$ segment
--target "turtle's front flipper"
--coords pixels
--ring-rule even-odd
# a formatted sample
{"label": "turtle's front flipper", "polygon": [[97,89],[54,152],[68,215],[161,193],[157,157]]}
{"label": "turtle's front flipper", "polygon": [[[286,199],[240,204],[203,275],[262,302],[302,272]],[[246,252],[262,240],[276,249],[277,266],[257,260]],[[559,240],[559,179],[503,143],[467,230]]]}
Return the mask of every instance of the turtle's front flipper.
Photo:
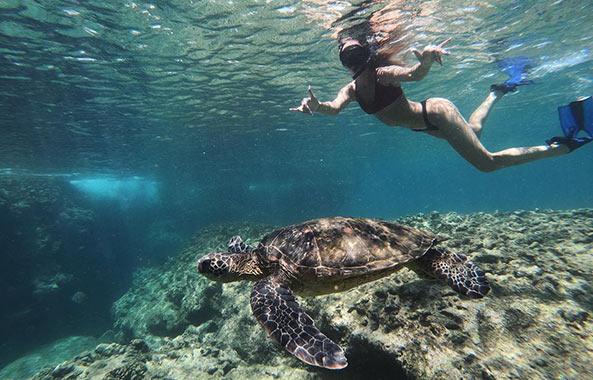
{"label": "turtle's front flipper", "polygon": [[340,369],[347,366],[347,361],[343,349],[318,330],[313,321],[298,304],[292,291],[275,278],[269,277],[255,283],[251,296],[251,307],[256,318],[268,333],[275,340],[287,350],[305,363],[330,369]]}
{"label": "turtle's front flipper", "polygon": [[485,273],[463,255],[454,253],[440,248],[430,248],[426,254],[416,260],[407,263],[407,266],[422,275],[423,274],[446,281],[454,290],[471,298],[483,298],[490,290],[490,286],[485,276]]}
{"label": "turtle's front flipper", "polygon": [[253,251],[253,248],[249,245],[245,243],[241,237],[237,235],[232,237],[231,238],[227,244],[229,254],[230,253],[248,253]]}

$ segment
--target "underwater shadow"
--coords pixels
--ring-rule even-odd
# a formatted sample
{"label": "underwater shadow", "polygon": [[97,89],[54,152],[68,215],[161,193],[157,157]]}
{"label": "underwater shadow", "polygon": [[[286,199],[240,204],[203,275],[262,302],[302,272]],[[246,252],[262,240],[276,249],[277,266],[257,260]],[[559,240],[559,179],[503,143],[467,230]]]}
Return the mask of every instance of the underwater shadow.
{"label": "underwater shadow", "polygon": [[408,374],[395,357],[374,344],[358,336],[353,336],[350,341],[349,348],[346,353],[349,365],[343,370],[334,371],[318,368],[312,370],[319,375],[319,379],[329,380],[338,379],[365,379],[388,380],[412,380],[416,378]]}

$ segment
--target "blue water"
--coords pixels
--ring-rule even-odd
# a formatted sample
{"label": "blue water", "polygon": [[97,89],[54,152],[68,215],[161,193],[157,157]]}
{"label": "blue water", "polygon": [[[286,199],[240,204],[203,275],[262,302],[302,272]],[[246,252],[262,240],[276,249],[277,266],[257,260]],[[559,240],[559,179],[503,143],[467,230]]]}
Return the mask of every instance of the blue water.
{"label": "blue water", "polygon": [[[127,274],[108,293],[113,300],[124,291],[135,267],[157,263],[174,254],[193,233],[210,224],[250,222],[280,225],[322,216],[343,215],[388,218],[435,211],[472,212],[542,208],[559,209],[593,207],[593,144],[563,157],[543,160],[490,173],[481,173],[461,158],[445,141],[404,129],[387,127],[352,104],[337,117],[290,113],[288,109],[298,104],[311,84],[320,100],[331,100],[350,77],[338,62],[337,33],[385,6],[386,2],[319,4],[315,1],[246,2],[186,1],[132,2],[7,0],[0,4],[0,190],[13,191],[6,183],[49,179],[89,204],[97,226],[114,228],[94,243],[112,246],[101,265],[114,265]],[[481,137],[489,151],[542,144],[548,138],[561,134],[556,107],[593,92],[593,3],[580,1],[491,0],[483,1],[391,1],[398,13],[393,19],[404,27],[406,50],[452,37],[451,54],[421,82],[404,84],[407,97],[417,101],[430,97],[444,97],[453,101],[467,118],[487,95],[490,84],[508,79],[495,62],[508,57],[528,56],[534,64],[529,76],[535,83],[503,98],[493,110]],[[39,271],[33,269],[13,281],[32,283]],[[8,218],[0,231],[11,236],[13,221]],[[21,265],[3,250],[4,264]],[[35,267],[35,248],[25,248],[31,254],[28,263]],[[13,233],[27,246],[31,235]],[[101,306],[109,319],[109,301],[103,300]],[[411,53],[400,56],[409,64],[415,62]],[[86,246],[81,250],[106,251]],[[108,223],[101,218],[112,212]],[[82,277],[76,286],[85,287]]]}

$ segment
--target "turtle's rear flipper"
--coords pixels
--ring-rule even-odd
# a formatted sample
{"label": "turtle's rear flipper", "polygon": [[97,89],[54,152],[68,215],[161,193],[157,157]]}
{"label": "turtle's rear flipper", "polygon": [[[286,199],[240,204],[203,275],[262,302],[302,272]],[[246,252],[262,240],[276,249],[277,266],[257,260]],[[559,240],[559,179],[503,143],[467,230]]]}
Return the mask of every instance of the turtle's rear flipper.
{"label": "turtle's rear flipper", "polygon": [[256,283],[251,294],[251,307],[256,318],[272,338],[285,348],[289,352],[294,355],[305,363],[330,369],[340,369],[347,366],[347,361],[343,349],[318,330],[313,321],[298,304],[292,292],[289,288],[273,278],[266,278]]}
{"label": "turtle's rear flipper", "polygon": [[444,280],[456,291],[471,298],[483,298],[490,290],[490,286],[486,278],[485,273],[463,255],[450,252],[444,249],[431,248],[425,255],[412,262],[408,263],[409,267],[420,274],[429,275],[435,278]]}

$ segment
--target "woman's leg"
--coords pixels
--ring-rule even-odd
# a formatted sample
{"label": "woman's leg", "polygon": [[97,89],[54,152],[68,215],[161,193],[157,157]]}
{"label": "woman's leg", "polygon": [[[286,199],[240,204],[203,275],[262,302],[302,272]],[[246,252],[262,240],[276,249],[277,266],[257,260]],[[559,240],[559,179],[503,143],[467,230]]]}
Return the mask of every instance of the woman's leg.
{"label": "woman's leg", "polygon": [[430,98],[427,103],[429,119],[438,126],[441,137],[447,140],[452,147],[465,159],[481,171],[488,172],[544,158],[558,156],[568,153],[569,149],[563,145],[556,145],[550,146],[546,145],[530,147],[513,148],[491,153],[482,145],[472,127],[461,115],[455,106],[449,100],[437,98]]}
{"label": "woman's leg", "polygon": [[469,119],[469,124],[474,132],[478,138],[481,138],[481,132],[484,124],[487,118],[492,107],[503,95],[501,92],[497,92],[491,91],[484,101],[482,103],[472,114]]}

